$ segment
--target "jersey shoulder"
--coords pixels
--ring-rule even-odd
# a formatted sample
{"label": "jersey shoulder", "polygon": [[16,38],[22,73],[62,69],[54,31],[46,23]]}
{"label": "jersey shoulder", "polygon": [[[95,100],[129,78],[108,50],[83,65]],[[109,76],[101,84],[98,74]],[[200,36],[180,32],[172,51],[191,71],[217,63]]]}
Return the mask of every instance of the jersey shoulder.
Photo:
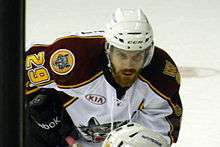
{"label": "jersey shoulder", "polygon": [[56,41],[49,45],[39,44],[33,45],[25,54],[25,81],[26,87],[35,86],[39,86],[54,82],[59,86],[65,88],[71,87],[75,87],[79,86],[87,81],[89,81],[102,74],[101,62],[104,57],[104,49],[105,41],[104,37],[91,35],[89,36],[84,36],[72,35],[57,39]]}
{"label": "jersey shoulder", "polygon": [[165,96],[166,97],[171,97],[177,92],[178,92],[180,84],[180,75],[177,67],[174,61],[173,60],[166,51],[158,47],[155,47],[155,51],[152,59],[149,65],[143,69],[143,70],[140,75],[140,79],[145,82],[146,82],[150,85],[152,89],[161,95]]}

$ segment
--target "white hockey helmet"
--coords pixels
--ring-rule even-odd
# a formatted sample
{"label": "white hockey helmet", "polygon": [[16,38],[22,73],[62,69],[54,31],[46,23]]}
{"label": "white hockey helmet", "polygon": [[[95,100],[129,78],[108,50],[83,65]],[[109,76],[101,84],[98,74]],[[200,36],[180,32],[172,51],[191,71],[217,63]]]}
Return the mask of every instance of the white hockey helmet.
{"label": "white hockey helmet", "polygon": [[102,147],[170,147],[170,145],[168,145],[165,139],[158,133],[156,133],[151,130],[144,127],[143,126],[136,123],[129,123],[125,125],[114,130],[108,134],[105,140],[102,145]]}
{"label": "white hockey helmet", "polygon": [[106,39],[108,45],[107,45],[106,49],[110,48],[110,46],[113,46],[117,48],[122,49],[129,51],[135,51],[149,49],[149,53],[144,66],[146,66],[150,61],[153,55],[154,50],[153,37],[153,31],[151,26],[149,23],[147,18],[141,9],[124,9],[118,8],[113,15],[113,16],[110,23],[106,25],[106,29],[104,35]]}

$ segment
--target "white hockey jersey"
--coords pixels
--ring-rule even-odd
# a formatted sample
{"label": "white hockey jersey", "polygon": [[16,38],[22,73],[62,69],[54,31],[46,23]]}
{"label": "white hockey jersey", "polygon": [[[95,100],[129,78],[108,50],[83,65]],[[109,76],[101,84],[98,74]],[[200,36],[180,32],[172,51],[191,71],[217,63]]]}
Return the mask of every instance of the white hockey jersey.
{"label": "white hockey jersey", "polygon": [[105,43],[105,39],[102,35],[82,36],[73,35],[61,38],[49,45],[33,45],[26,53],[25,70],[26,68],[26,95],[37,93],[40,88],[52,88],[67,94],[63,99],[63,104],[71,118],[74,124],[82,135],[82,139],[79,140],[83,147],[93,147],[101,146],[101,142],[111,130],[125,124],[130,121],[137,122],[153,130],[162,134],[166,139],[170,143],[176,142],[178,137],[181,122],[182,110],[181,102],[179,96],[180,76],[177,68],[175,64],[168,54],[162,49],[155,47],[155,51],[150,64],[144,68],[133,85],[128,89],[121,88],[116,84],[109,71],[107,65],[107,61],[104,50]]}

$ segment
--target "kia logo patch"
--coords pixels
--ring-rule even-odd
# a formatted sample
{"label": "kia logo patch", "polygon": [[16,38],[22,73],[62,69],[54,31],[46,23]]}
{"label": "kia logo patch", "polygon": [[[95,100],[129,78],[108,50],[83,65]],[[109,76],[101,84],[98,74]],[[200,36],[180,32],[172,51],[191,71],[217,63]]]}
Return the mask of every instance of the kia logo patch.
{"label": "kia logo patch", "polygon": [[93,94],[89,94],[84,97],[90,102],[94,104],[101,105],[105,103],[106,102],[106,98],[102,96]]}

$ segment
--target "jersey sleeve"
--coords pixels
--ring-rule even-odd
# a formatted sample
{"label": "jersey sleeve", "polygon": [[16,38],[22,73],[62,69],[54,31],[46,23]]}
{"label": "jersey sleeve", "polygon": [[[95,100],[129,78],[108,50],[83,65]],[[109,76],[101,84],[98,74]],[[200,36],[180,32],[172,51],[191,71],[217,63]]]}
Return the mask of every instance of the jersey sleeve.
{"label": "jersey sleeve", "polygon": [[47,85],[54,82],[60,87],[65,88],[71,88],[79,86],[88,81],[99,75],[101,71],[100,61],[103,55],[104,51],[104,45],[105,39],[101,36],[68,36],[56,40],[55,42],[49,45],[33,45],[25,54],[25,85],[26,93],[30,93],[42,86]]}
{"label": "jersey sleeve", "polygon": [[[155,113],[157,114],[161,113],[160,117],[152,120],[151,126],[157,128],[165,128],[162,132],[162,134],[168,137],[169,137],[170,143],[174,143],[177,141],[180,128],[181,124],[182,114],[182,105],[181,100],[179,95],[180,81],[180,75],[177,67],[175,63],[172,59],[165,51],[161,49],[156,47],[154,55],[150,64],[145,68],[141,74],[140,79],[148,84],[154,93],[162,99],[164,100],[162,101],[156,101],[152,103],[156,104],[149,110],[149,107],[151,104],[147,106],[144,103],[142,104],[143,108],[142,114],[145,120],[148,116],[147,115]],[[168,124],[170,125],[165,125]]]}

